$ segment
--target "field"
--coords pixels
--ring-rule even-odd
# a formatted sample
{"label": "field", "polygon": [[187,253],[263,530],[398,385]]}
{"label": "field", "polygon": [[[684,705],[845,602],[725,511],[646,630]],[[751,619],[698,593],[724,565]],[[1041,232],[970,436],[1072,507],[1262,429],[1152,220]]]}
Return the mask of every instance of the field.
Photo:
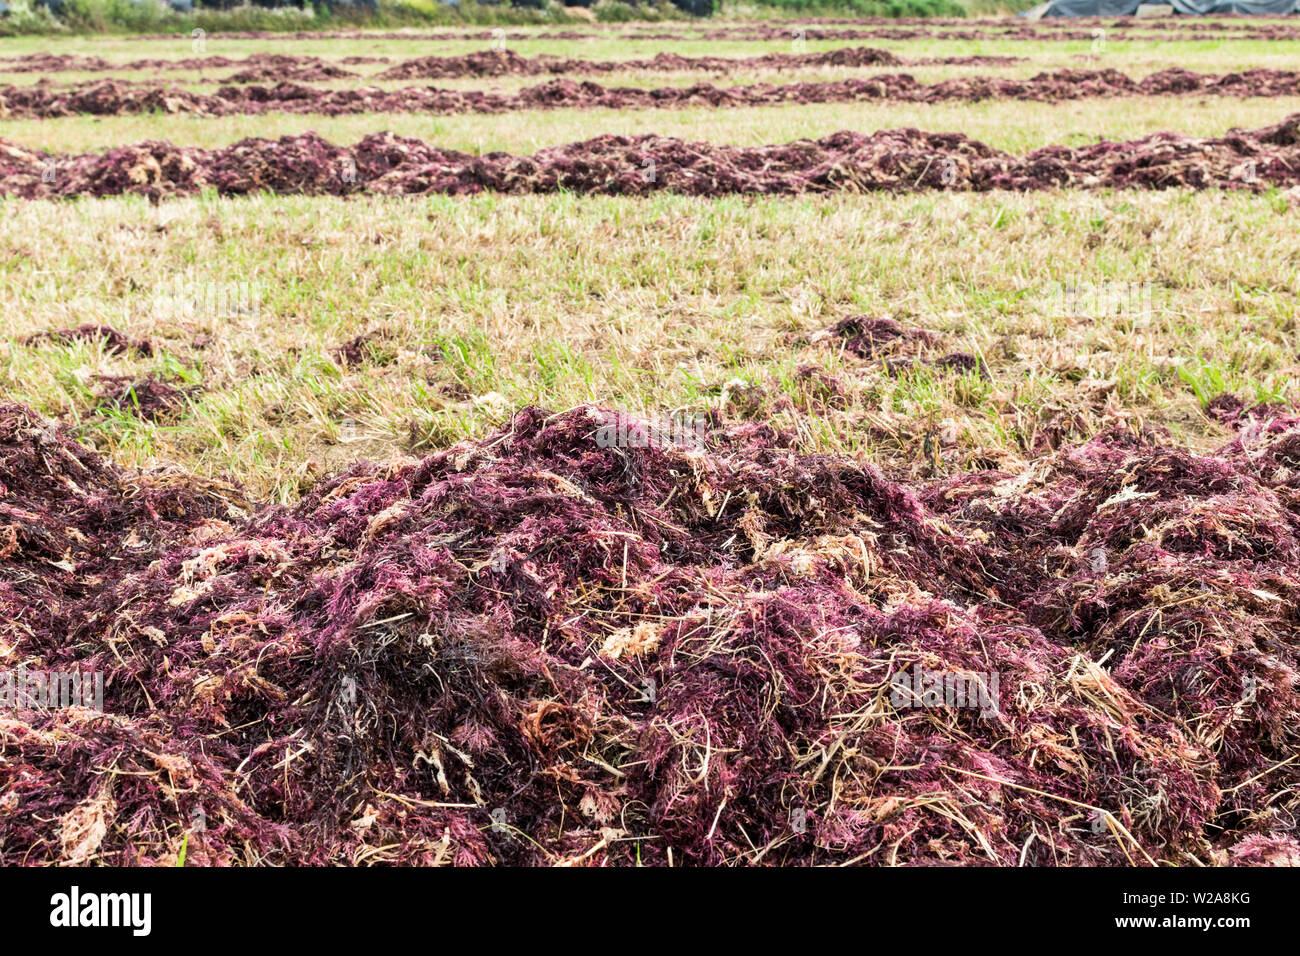
{"label": "field", "polygon": [[[0,569],[0,658],[11,671],[103,673],[105,706],[0,713],[0,856],[8,863],[294,863],[1234,865],[1298,863],[1297,666],[1300,662],[1300,346],[1300,24],[1293,19],[1175,20],[1117,21],[685,22],[330,36],[86,37],[0,39]],[[990,706],[951,701],[954,674]]]}

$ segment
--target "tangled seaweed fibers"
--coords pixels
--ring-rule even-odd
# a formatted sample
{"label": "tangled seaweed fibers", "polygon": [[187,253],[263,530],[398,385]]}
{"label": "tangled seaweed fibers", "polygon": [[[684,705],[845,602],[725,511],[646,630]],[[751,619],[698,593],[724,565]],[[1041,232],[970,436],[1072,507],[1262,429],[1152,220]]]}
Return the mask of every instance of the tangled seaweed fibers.
{"label": "tangled seaweed fibers", "polygon": [[[734,147],[662,137],[608,135],[523,156],[497,153],[476,156],[385,133],[370,135],[351,149],[334,146],[313,133],[273,140],[251,139],[210,151],[155,140],[100,153],[51,159],[0,140],[0,195],[34,198],[136,194],[156,198],[195,194],[207,186],[226,196],[262,192],[285,194],[403,194],[542,193],[560,191],[635,196],[661,190],[697,196],[927,190],[1033,190],[1053,188],[1225,188],[1257,191],[1300,184],[1300,112],[1278,124],[1251,131],[1235,130],[1220,138],[1195,138],[1165,132],[1126,142],[1104,142],[1083,147],[1047,146],[1019,158],[957,133],[931,134],[910,128],[865,134],[846,131],[778,146]],[[655,177],[643,175],[648,162],[655,163]]]}
{"label": "tangled seaweed fibers", "polygon": [[179,414],[185,404],[187,397],[193,390],[179,388],[153,375],[134,380],[129,376],[100,376],[100,400],[97,407],[102,411],[111,411],[154,422],[166,422]]}
{"label": "tangled seaweed fibers", "polygon": [[991,77],[962,77],[926,85],[905,74],[887,74],[848,80],[720,87],[707,83],[656,88],[606,87],[596,83],[557,79],[510,94],[420,86],[388,91],[375,87],[341,90],[318,89],[284,81],[272,86],[223,87],[213,95],[173,87],[139,86],[112,80],[59,90],[38,86],[0,86],[0,118],[48,118],[80,114],[117,115],[159,112],[207,115],[257,114],[276,112],[334,115],[365,113],[420,112],[439,114],[494,113],[543,109],[652,109],[708,106],[718,108],[886,100],[920,103],[1008,99],[1052,102],[1086,98],[1114,98],[1147,95],[1216,95],[1242,98],[1290,96],[1300,94],[1300,72],[1262,69],[1217,75],[1174,68],[1135,81],[1117,70],[1059,70],[1020,80]]}
{"label": "tangled seaweed fibers", "polygon": [[[861,462],[791,452],[767,425],[717,427],[706,450],[652,442],[606,445],[595,438],[612,416],[589,406],[554,415],[526,408],[500,433],[423,458],[356,464],[312,489],[293,507],[248,504],[232,486],[167,471],[125,472],[23,407],[0,408],[0,654],[31,669],[103,671],[104,712],[75,707],[0,712],[0,858],[7,863],[173,863],[184,839],[193,863],[930,864],[1269,864],[1295,861],[1297,600],[1300,596],[1300,418],[1244,416],[1233,440],[1207,458],[1169,447],[1161,436],[1114,431],[1036,462],[1023,475],[983,472],[908,486]],[[895,697],[895,675],[915,670],[998,676],[997,704],[981,709]]]}
{"label": "tangled seaweed fibers", "polygon": [[858,314],[841,319],[828,329],[813,336],[815,341],[828,340],[838,344],[860,358],[873,358],[897,343],[912,342],[931,344],[937,341],[937,336],[926,330],[917,328],[907,329],[894,319]]}

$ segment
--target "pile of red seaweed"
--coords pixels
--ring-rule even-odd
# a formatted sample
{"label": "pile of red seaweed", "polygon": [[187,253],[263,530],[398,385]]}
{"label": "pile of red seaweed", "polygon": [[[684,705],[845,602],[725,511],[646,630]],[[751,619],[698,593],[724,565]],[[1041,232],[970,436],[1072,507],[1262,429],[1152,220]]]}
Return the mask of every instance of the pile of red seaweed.
{"label": "pile of red seaweed", "polygon": [[701,107],[725,108],[884,100],[918,103],[1007,99],[1053,102],[1086,98],[1113,98],[1146,95],[1213,95],[1243,98],[1300,95],[1300,72],[1259,68],[1231,74],[1202,74],[1175,68],[1152,74],[1137,81],[1116,70],[1087,71],[1066,69],[1039,74],[1027,80],[992,77],[961,77],[923,85],[907,74],[885,74],[837,81],[719,87],[709,83],[655,88],[605,87],[593,82],[557,78],[512,94],[431,87],[320,89],[283,81],[270,88],[260,86],[224,87],[212,95],[172,87],[138,86],[111,80],[56,91],[44,86],[0,86],[0,118],[48,118],[80,114],[117,115],[157,112],[223,115],[276,112],[336,115],[363,113],[421,112],[439,114],[496,113],[540,109],[647,109]]}
{"label": "pile of red seaweed", "polygon": [[187,396],[193,389],[182,389],[152,374],[137,380],[129,376],[100,375],[99,401],[97,411],[132,417],[158,423],[168,422],[180,414],[185,404]]}
{"label": "pile of red seaweed", "polygon": [[328,64],[307,64],[292,66],[260,66],[240,71],[227,78],[227,82],[244,84],[288,81],[301,82],[313,82],[357,76],[354,72]]}
{"label": "pile of red seaweed", "polygon": [[1047,146],[1019,158],[957,133],[928,133],[913,129],[879,131],[870,135],[845,131],[822,138],[772,146],[736,147],[653,136],[607,136],[543,150],[531,157],[496,153],[476,156],[385,133],[369,135],[353,148],[336,147],[312,133],[272,140],[252,139],[209,151],[155,140],[96,154],[50,158],[0,140],[0,195],[34,198],[136,194],[156,199],[214,189],[221,194],[444,194],[577,192],[632,196],[664,191],[700,196],[920,190],[1034,190],[1056,188],[1218,188],[1254,190],[1300,185],[1300,113],[1280,123],[1252,131],[1233,130],[1221,138],[1194,138],[1165,132],[1126,142],[1103,142],[1085,147]]}
{"label": "pile of red seaweed", "polygon": [[913,342],[932,345],[938,339],[933,333],[917,328],[909,329],[892,319],[860,314],[846,317],[814,338],[828,340],[861,358],[873,358],[900,343]]}
{"label": "pile of red seaweed", "polygon": [[[0,860],[6,863],[174,863],[184,842],[191,863],[902,864],[1078,865],[1180,863],[1258,864],[1296,860],[1297,653],[1300,649],[1300,419],[1246,417],[1232,442],[1205,458],[1168,446],[1160,435],[1115,431],[1038,461],[1022,474],[981,472],[910,486],[870,465],[791,451],[768,425],[715,426],[706,450],[653,442],[601,443],[612,416],[589,406],[554,415],[527,408],[499,433],[425,458],[357,464],[316,486],[294,507],[249,504],[233,486],[165,470],[126,472],[74,443],[61,428],[16,405],[0,410],[0,657],[8,668],[105,673],[104,709],[0,710]],[[997,677],[996,703],[983,709],[896,694],[898,676],[922,672]]]}
{"label": "pile of red seaweed", "polygon": [[[819,53],[771,53],[748,57],[688,57],[664,52],[648,59],[597,61],[544,55],[529,59],[509,50],[492,49],[459,56],[433,56],[405,60],[379,75],[381,79],[438,78],[575,73],[607,73],[640,70],[663,72],[698,71],[725,72],[742,69],[787,69],[831,66],[849,68],[884,65],[1001,65],[1019,62],[1018,56],[972,55],[904,60],[887,50],[853,47]],[[70,54],[38,53],[0,60],[0,72],[119,72],[175,70],[216,70],[235,67],[245,68],[225,79],[237,83],[266,82],[280,79],[306,81],[351,77],[357,74],[315,56],[288,54],[253,54],[241,60],[217,55],[170,60],[147,59],[115,63],[102,58]],[[390,62],[388,57],[351,56],[337,62],[346,65]]]}
{"label": "pile of red seaweed", "polygon": [[[308,74],[319,73],[318,78],[338,78],[355,75],[330,62],[313,55],[259,53],[236,59],[223,56],[206,56],[171,59],[150,58],[121,62],[110,61],[101,57],[76,54],[55,54],[43,52],[0,58],[0,72],[15,73],[37,72],[43,74],[59,72],[122,72],[176,70],[215,70],[241,67],[250,73],[301,74],[284,78],[302,78]],[[338,62],[347,65],[366,63],[387,63],[388,57],[346,57]]]}
{"label": "pile of red seaweed", "polygon": [[[903,351],[913,352],[939,343],[940,337],[921,328],[907,328],[892,319],[860,314],[846,317],[824,331],[814,335],[810,341],[825,343],[864,359],[883,358],[883,366],[888,374],[895,375],[905,371],[923,367],[942,372],[971,373],[987,378],[991,374],[982,359],[965,352],[954,352],[928,357],[899,353]],[[826,394],[828,383],[820,383],[820,390]],[[801,377],[810,378],[810,372]],[[828,397],[834,397],[833,388]]]}
{"label": "pile of red seaweed", "polygon": [[770,70],[828,67],[854,68],[887,65],[990,65],[1016,62],[1017,58],[998,56],[954,56],[905,61],[887,50],[863,47],[851,47],[816,53],[778,52],[742,57],[688,56],[665,52],[646,58],[599,61],[545,55],[529,58],[510,50],[486,50],[460,56],[431,56],[406,61],[378,74],[379,79],[440,79],[473,76],[533,75],[646,71],[660,72]]}

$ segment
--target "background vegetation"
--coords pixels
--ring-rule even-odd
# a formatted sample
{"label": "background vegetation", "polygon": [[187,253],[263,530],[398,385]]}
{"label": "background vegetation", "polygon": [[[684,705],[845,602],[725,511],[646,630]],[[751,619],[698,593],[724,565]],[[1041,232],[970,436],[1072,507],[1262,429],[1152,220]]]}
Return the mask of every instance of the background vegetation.
{"label": "background vegetation", "polygon": [[[190,32],[194,29],[217,31],[330,29],[351,26],[386,28],[470,25],[530,25],[579,23],[593,18],[602,22],[656,21],[691,18],[692,12],[746,19],[822,15],[877,17],[964,17],[968,8],[955,0],[744,0],[738,4],[722,0],[682,0],[682,7],[667,0],[579,0],[573,5],[563,5],[556,0],[486,3],[475,0],[463,0],[454,7],[438,0],[380,0],[374,9],[316,3],[303,6],[264,7],[246,4],[223,9],[202,8],[179,13],[161,0],[67,0],[57,15],[29,0],[9,0],[9,11],[0,16],[0,36],[61,34]],[[974,0],[985,7],[981,12],[997,12],[1026,5],[1018,0]]]}

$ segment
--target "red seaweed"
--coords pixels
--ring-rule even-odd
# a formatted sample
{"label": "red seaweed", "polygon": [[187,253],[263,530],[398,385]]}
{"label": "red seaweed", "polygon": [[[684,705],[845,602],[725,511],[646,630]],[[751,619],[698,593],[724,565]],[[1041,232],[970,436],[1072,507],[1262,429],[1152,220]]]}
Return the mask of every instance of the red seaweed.
{"label": "red seaweed", "polygon": [[819,333],[818,337],[838,346],[841,342],[844,348],[861,358],[873,358],[883,351],[890,350],[900,344],[910,342],[929,344],[937,339],[934,334],[921,329],[905,329],[897,320],[860,314],[845,317],[823,333]]}
{"label": "red seaweed", "polygon": [[700,196],[920,190],[1034,190],[1058,188],[1214,188],[1257,191],[1300,184],[1300,113],[1277,124],[1251,131],[1233,130],[1221,138],[1196,138],[1163,132],[1128,142],[1105,142],[1078,148],[1048,145],[1019,158],[957,133],[927,133],[913,129],[886,130],[866,135],[845,130],[823,138],[770,146],[734,147],[660,137],[607,135],[525,156],[497,153],[475,156],[387,133],[369,135],[352,149],[334,146],[313,133],[273,140],[249,139],[212,151],[151,141],[87,155],[49,158],[0,141],[0,194],[31,198],[140,194],[155,200],[174,195],[194,195],[207,186],[226,196],[263,192],[312,195],[353,193],[406,194],[540,193],[562,191],[634,196],[662,190]]}
{"label": "red seaweed", "polygon": [[884,74],[833,81],[781,84],[760,83],[721,87],[708,83],[655,88],[615,87],[557,78],[512,94],[431,87],[319,89],[288,81],[317,78],[276,68],[232,76],[231,82],[277,82],[274,86],[223,87],[213,94],[112,80],[59,89],[42,86],[0,86],[0,112],[11,118],[47,118],[80,114],[121,115],[159,111],[203,115],[294,113],[332,116],[361,113],[416,112],[437,114],[498,113],[542,109],[664,109],[709,106],[717,108],[768,106],[792,103],[866,102],[879,100],[924,103],[1002,99],[1054,102],[1087,98],[1114,98],[1147,95],[1219,95],[1243,98],[1293,96],[1300,92],[1300,73],[1262,68],[1227,74],[1201,74],[1174,68],[1136,80],[1116,70],[1083,71],[1066,69],[1037,75],[1027,80],[979,76],[955,78],[926,85],[907,74]]}
{"label": "red seaweed", "polygon": [[31,346],[47,342],[64,345],[80,341],[100,341],[104,350],[111,354],[119,355],[134,353],[144,356],[151,356],[154,350],[153,343],[147,339],[132,339],[116,329],[105,325],[91,324],[84,324],[73,328],[44,331],[30,335],[23,340],[23,344]]}
{"label": "red seaweed", "polygon": [[128,376],[98,376],[103,386],[98,409],[111,410],[153,422],[163,422],[171,419],[179,413],[188,397],[194,390],[178,388],[152,375],[134,381]]}
{"label": "red seaweed", "polygon": [[[1203,457],[1172,447],[1157,433],[1114,430],[1036,461],[1022,474],[978,472],[906,485],[857,460],[795,453],[764,423],[714,424],[706,447],[599,441],[613,416],[590,406],[556,414],[525,408],[500,432],[418,459],[355,463],[288,506],[248,503],[234,486],[169,471],[129,473],[76,444],[63,429],[18,406],[0,407],[0,626],[8,659],[55,671],[77,668],[106,674],[104,709],[11,710],[0,721],[0,856],[7,862],[169,863],[187,838],[191,859],[204,863],[943,864],[1293,863],[1297,692],[1300,579],[1300,418],[1251,419],[1223,449]],[[955,685],[988,700],[946,697]]]}

